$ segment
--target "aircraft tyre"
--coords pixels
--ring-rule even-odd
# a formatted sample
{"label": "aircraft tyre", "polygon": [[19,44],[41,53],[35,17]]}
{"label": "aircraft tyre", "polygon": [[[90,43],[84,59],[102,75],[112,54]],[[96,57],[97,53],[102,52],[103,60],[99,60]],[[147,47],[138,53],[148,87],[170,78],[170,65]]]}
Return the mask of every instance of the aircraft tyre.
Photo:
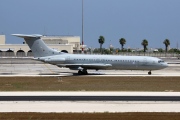
{"label": "aircraft tyre", "polygon": [[148,75],[151,75],[152,74],[150,70],[148,73]]}
{"label": "aircraft tyre", "polygon": [[82,75],[83,73],[80,69],[78,72],[78,75]]}
{"label": "aircraft tyre", "polygon": [[83,72],[85,76],[86,75],[89,73],[86,71]]}
{"label": "aircraft tyre", "polygon": [[79,70],[78,73],[78,75],[87,75],[88,74],[87,70],[82,70],[84,71]]}
{"label": "aircraft tyre", "polygon": [[83,69],[83,71],[82,71],[84,75],[87,75],[88,74],[87,69]]}

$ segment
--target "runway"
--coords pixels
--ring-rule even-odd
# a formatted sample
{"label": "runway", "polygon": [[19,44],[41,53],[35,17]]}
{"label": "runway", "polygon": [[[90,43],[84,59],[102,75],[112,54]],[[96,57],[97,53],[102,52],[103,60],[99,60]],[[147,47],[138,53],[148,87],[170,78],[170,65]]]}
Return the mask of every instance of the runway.
{"label": "runway", "polygon": [[128,92],[1,92],[0,95],[0,101],[180,101],[180,93],[178,92],[168,92],[170,93],[164,92],[132,92],[134,93]]}
{"label": "runway", "polygon": [[[0,58],[0,76],[10,77],[17,76],[73,76],[77,75],[78,70],[71,70],[67,68],[60,68],[54,65],[47,64],[39,61],[32,60],[32,58]],[[98,70],[100,71],[92,70],[88,70],[89,75],[92,76],[149,76],[147,73],[148,71],[141,71],[132,70],[134,71],[128,70]],[[180,70],[180,60],[176,58],[163,58],[166,62],[170,63],[168,68],[167,68],[160,70],[152,71],[152,75],[151,76],[180,76],[179,72]]]}
{"label": "runway", "polygon": [[[71,70],[68,68],[64,68],[62,67],[60,68],[54,65],[47,64],[39,61],[31,60],[33,58],[0,58],[0,77],[21,76],[64,76],[72,76],[77,75],[78,70]],[[141,71],[132,70],[134,71],[128,70],[97,70],[99,71],[93,70],[88,70],[88,75],[93,76],[149,76],[147,73],[149,71],[145,71],[139,70]],[[180,70],[180,60],[179,60],[175,58],[163,58],[169,63],[170,63],[168,68],[164,68],[166,69],[152,71],[152,75],[149,75],[152,76],[180,76],[179,72]]]}
{"label": "runway", "polygon": [[[98,97],[104,98],[106,92],[2,92],[1,94],[0,92],[1,97],[6,97],[11,96],[9,95],[17,97],[21,95],[26,95],[25,100],[21,101],[17,100],[19,101],[14,100],[14,98],[9,101],[0,101],[0,112],[58,112],[56,113],[63,112],[88,112],[92,113],[97,112],[180,112],[180,103],[179,99],[180,93],[178,92],[107,92],[107,98],[104,100],[96,100],[97,98],[96,97],[100,96]],[[62,97],[66,97],[71,101],[65,100],[48,100],[48,101],[41,99],[39,102],[38,100],[26,101],[26,97],[29,98],[33,96],[36,97],[40,96],[44,96],[47,97],[44,95],[49,95],[49,97],[53,98],[55,94],[56,95],[65,95]],[[129,99],[114,100],[110,100],[109,95],[111,94],[115,97],[125,97]],[[83,99],[83,100],[78,99],[77,101],[78,96],[81,94],[83,95],[80,97],[85,98],[89,95],[89,97],[96,98],[96,99],[87,100]],[[141,98],[145,95],[146,99],[136,101],[136,96],[139,100],[139,96]],[[69,96],[72,97],[72,94],[75,99],[76,100],[70,100]]]}
{"label": "runway", "polygon": [[[0,64],[0,77],[3,76],[1,77],[26,76],[30,76],[28,77],[37,76],[77,76],[77,70],[71,70],[67,68],[60,68],[56,66],[48,64],[9,64]],[[98,70],[100,71],[92,70],[88,70],[89,76],[180,76],[179,72],[180,70],[180,64],[170,64],[169,67],[161,70],[152,71],[152,75],[148,75],[147,72],[149,71],[141,71],[143,70],[138,71],[134,70],[133,71],[129,70]]]}
{"label": "runway", "polygon": [[0,101],[180,101],[180,96],[0,96]]}
{"label": "runway", "polygon": [[[0,112],[92,112],[90,113],[99,112],[180,112],[180,92],[119,92],[104,92],[99,94],[98,92],[86,93],[88,92],[79,92],[76,94],[69,92],[36,92],[18,92],[14,93],[6,92],[0,92]],[[29,61],[25,61],[27,60],[21,61],[16,59],[17,61],[1,61],[0,66],[0,77],[8,77],[27,76],[31,77],[36,76],[42,77],[40,76],[77,76],[77,70],[70,70],[67,68],[60,68],[56,66],[39,62]],[[97,71],[93,70],[88,70],[89,74],[87,76],[97,76],[95,77],[104,76],[141,76],[139,77],[150,76],[162,77],[167,76],[180,76],[179,71],[180,73],[180,67],[179,60],[173,61],[169,60],[169,67],[165,69],[154,71],[152,71],[152,75],[147,75],[147,71],[141,71],[119,70],[101,70]],[[2,63],[6,62],[6,64]]]}

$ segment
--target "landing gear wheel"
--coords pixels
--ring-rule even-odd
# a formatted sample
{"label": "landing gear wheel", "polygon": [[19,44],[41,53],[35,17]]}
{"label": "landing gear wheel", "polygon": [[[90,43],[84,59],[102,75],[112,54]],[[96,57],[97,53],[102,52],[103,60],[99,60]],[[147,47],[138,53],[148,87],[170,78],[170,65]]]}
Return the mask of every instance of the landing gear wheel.
{"label": "landing gear wheel", "polygon": [[83,71],[84,75],[87,75],[89,73],[87,71]]}
{"label": "landing gear wheel", "polygon": [[88,74],[87,69],[83,69],[83,71],[82,71],[84,75],[87,75]]}
{"label": "landing gear wheel", "polygon": [[151,75],[152,74],[150,70],[148,73],[148,75]]}
{"label": "landing gear wheel", "polygon": [[87,70],[79,70],[78,73],[78,75],[87,75],[88,74]]}
{"label": "landing gear wheel", "polygon": [[82,75],[83,73],[80,69],[78,72],[78,75]]}

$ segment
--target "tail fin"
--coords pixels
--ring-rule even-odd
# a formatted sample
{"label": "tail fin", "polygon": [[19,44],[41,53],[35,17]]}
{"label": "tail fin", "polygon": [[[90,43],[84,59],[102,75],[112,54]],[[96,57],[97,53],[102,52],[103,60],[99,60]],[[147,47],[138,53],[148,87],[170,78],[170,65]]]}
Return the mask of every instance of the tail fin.
{"label": "tail fin", "polygon": [[41,38],[42,35],[35,34],[31,35],[19,34],[13,34],[11,35],[19,37],[24,38],[24,39],[28,45],[31,50],[32,50],[34,58],[35,57],[41,57],[50,56],[54,55],[61,54],[61,52],[59,52],[50,48],[45,44]]}

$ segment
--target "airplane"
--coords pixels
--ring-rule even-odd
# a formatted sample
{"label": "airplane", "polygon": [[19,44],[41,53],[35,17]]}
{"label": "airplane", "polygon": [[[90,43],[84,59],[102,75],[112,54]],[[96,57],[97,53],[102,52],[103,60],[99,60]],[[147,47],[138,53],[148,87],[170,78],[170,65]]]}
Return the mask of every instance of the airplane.
{"label": "airplane", "polygon": [[13,34],[11,35],[23,38],[24,38],[29,47],[32,51],[35,60],[43,61],[43,62],[58,66],[59,67],[66,67],[72,70],[78,70],[78,74],[81,75],[86,75],[88,74],[87,70],[89,69],[100,70],[144,70],[148,71],[149,76],[150,75],[152,74],[151,70],[159,70],[168,67],[168,64],[159,58],[146,56],[127,56],[107,55],[97,55],[77,54],[71,54],[58,51],[48,47],[41,38],[42,36],[43,35],[35,34],[30,35],[24,34]]}

